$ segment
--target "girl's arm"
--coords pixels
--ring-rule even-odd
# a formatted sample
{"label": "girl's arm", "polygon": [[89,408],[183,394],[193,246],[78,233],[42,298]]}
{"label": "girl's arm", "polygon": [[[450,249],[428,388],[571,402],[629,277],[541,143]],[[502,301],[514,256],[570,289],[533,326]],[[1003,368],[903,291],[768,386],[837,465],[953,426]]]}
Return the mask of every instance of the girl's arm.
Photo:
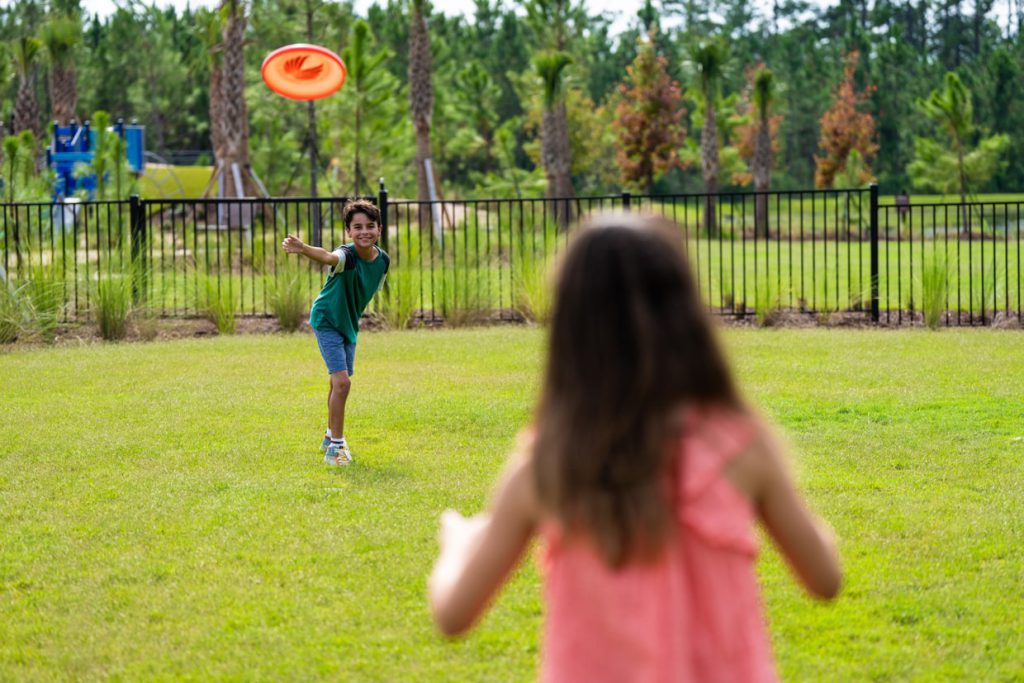
{"label": "girl's arm", "polygon": [[441,517],[440,553],[428,583],[429,603],[434,620],[439,629],[447,635],[456,635],[467,631],[484,611],[493,597],[522,557],[535,530],[537,518],[537,505],[530,461],[526,456],[515,457],[500,481],[488,511],[468,519],[451,510],[445,512]]}
{"label": "girl's arm", "polygon": [[832,599],[838,594],[842,578],[834,534],[828,525],[810,510],[794,485],[782,446],[766,426],[761,426],[753,447],[761,451],[757,458],[760,483],[756,502],[762,522],[794,572],[808,591],[817,598]]}
{"label": "girl's arm", "polygon": [[288,253],[296,253],[301,254],[310,259],[332,267],[339,263],[339,258],[337,254],[318,247],[307,245],[300,239],[296,236],[288,234],[282,243],[282,248]]}

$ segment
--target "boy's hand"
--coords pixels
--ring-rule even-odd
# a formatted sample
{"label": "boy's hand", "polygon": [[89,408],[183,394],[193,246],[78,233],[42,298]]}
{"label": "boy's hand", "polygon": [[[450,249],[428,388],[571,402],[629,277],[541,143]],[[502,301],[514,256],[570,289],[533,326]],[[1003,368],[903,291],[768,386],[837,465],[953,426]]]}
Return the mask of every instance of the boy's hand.
{"label": "boy's hand", "polygon": [[282,248],[288,253],[301,253],[306,245],[296,236],[288,234],[282,243]]}

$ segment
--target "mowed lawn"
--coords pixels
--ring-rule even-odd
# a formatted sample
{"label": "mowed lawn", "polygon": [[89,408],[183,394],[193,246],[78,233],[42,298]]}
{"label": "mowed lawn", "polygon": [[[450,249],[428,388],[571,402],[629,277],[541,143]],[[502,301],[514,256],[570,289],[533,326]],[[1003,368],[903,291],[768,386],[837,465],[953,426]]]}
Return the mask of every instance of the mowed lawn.
{"label": "mowed lawn", "polygon": [[[535,677],[542,615],[535,565],[527,562],[473,635],[450,643],[435,634],[427,615],[424,583],[436,551],[437,517],[446,506],[473,513],[482,506],[518,429],[529,419],[542,363],[543,333],[535,328],[503,328],[365,334],[361,336],[347,431],[357,464],[341,470],[322,466],[318,446],[324,424],[326,379],[312,335],[226,337],[168,342],[6,351],[0,362],[0,680],[175,679],[441,681],[526,681]],[[777,659],[786,680],[1020,680],[1024,675],[1024,620],[1020,616],[1024,558],[1024,334],[996,331],[730,330],[722,333],[746,394],[777,422],[790,443],[799,485],[839,534],[847,583],[835,604],[818,605],[800,592],[767,542],[759,566]]]}

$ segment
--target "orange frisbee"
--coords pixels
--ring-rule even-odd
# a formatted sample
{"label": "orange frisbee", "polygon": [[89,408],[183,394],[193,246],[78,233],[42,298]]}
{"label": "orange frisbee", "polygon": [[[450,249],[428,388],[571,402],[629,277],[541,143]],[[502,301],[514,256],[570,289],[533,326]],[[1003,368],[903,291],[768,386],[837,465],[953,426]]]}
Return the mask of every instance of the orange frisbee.
{"label": "orange frisbee", "polygon": [[344,84],[346,77],[346,68],[342,60],[333,52],[320,46],[308,44],[293,44],[279,48],[268,55],[263,62],[261,69],[262,79],[273,92],[288,98],[298,100],[314,100],[324,98],[338,91]]}

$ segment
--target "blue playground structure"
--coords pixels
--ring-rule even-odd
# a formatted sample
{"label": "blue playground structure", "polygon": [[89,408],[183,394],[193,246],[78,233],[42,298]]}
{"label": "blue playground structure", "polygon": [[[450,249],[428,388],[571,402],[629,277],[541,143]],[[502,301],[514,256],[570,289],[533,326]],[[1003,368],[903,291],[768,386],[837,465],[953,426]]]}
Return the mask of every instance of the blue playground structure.
{"label": "blue playground structure", "polygon": [[[75,167],[79,164],[92,165],[95,151],[95,131],[91,130],[89,120],[79,126],[73,119],[68,126],[61,126],[54,122],[51,147],[47,150],[47,166],[56,173],[53,188],[54,201],[60,202],[84,190],[90,199],[95,199],[96,179],[94,173],[75,177]],[[127,142],[127,160],[132,172],[138,175],[143,173],[145,166],[145,149],[144,126],[135,124],[125,125],[122,119],[118,119],[114,126],[108,128]]]}

